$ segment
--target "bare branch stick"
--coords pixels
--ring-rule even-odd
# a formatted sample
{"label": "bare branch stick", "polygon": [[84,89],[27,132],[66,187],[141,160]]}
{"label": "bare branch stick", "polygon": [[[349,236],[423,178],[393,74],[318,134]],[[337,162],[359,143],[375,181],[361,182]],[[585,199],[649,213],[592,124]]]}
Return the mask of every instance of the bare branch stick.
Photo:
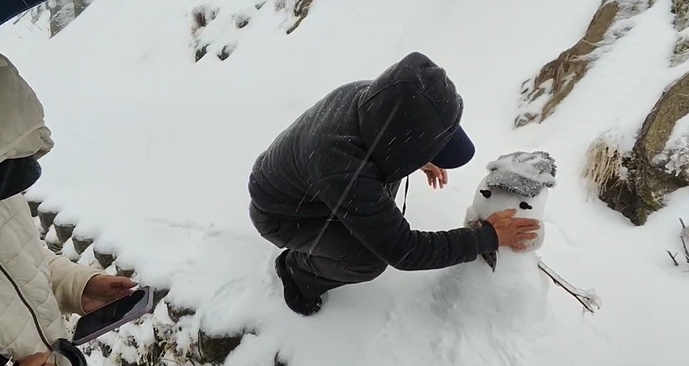
{"label": "bare branch stick", "polygon": [[673,262],[675,266],[679,266],[679,264],[676,259],[677,253],[676,253],[673,255],[668,249],[667,252],[668,256],[669,255]]}
{"label": "bare branch stick", "polygon": [[688,264],[689,262],[689,250],[688,250],[685,238],[686,234],[688,234],[687,229],[681,217],[679,219],[682,226],[682,232],[680,236],[684,250],[685,258],[687,261]]}
{"label": "bare branch stick", "polygon": [[557,285],[562,288],[576,299],[580,303],[582,304],[585,309],[591,313],[595,313],[594,307],[599,310],[601,306],[601,299],[592,291],[584,291],[573,286],[557,274],[544,263],[539,261],[538,267]]}

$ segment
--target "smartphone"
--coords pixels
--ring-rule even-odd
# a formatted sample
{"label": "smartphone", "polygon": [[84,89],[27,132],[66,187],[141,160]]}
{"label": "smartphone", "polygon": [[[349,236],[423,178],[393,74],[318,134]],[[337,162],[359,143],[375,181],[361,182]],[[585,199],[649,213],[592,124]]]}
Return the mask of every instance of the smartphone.
{"label": "smartphone", "polygon": [[146,286],[138,289],[126,296],[110,303],[83,316],[77,321],[72,343],[77,346],[82,345],[95,339],[125,324],[135,320],[148,313],[152,313],[153,307],[153,292],[150,287]]}

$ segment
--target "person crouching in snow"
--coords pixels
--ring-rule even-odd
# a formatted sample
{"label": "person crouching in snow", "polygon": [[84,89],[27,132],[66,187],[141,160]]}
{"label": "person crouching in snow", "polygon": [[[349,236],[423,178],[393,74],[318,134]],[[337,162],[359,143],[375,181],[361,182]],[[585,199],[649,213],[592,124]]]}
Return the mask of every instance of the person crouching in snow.
{"label": "person crouching in snow", "polygon": [[19,366],[70,365],[66,358],[52,358],[51,345],[58,339],[69,337],[61,314],[75,313],[82,315],[128,294],[136,284],[127,278],[107,275],[104,271],[76,264],[65,257],[51,252],[41,240],[34,224],[28,204],[22,193],[37,181],[41,173],[41,168],[37,160],[49,152],[53,146],[50,130],[44,125],[43,107],[32,89],[20,75],[17,69],[4,55],[0,54],[0,358],[9,359]]}
{"label": "person crouching in snow", "polygon": [[344,285],[371,281],[383,273],[387,266],[406,271],[438,269],[476,260],[479,255],[496,251],[499,245],[520,249],[522,241],[535,238],[540,224],[537,220],[513,218],[514,210],[501,211],[491,216],[477,229],[465,228],[433,232],[412,230],[396,204],[395,198],[402,179],[420,169],[427,173],[430,183],[447,183],[445,170],[464,166],[474,156],[474,146],[459,124],[463,106],[462,100],[445,71],[423,54],[414,51],[390,67],[374,80],[351,82],[335,89],[306,111],[290,126],[282,132],[256,160],[250,174],[248,187],[251,198],[249,214],[255,228],[262,237],[284,251],[276,259],[276,271],[283,284],[285,302],[292,311],[307,316],[317,313],[322,305],[322,295],[330,290]]}

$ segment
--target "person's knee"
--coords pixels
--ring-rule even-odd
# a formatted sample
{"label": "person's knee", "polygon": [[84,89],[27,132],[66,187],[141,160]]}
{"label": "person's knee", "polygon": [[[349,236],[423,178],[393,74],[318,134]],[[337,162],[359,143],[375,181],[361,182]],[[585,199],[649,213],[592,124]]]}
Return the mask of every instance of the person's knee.
{"label": "person's knee", "polygon": [[251,222],[261,237],[270,242],[279,248],[285,247],[291,234],[287,224],[283,221],[276,220],[257,208],[252,203],[249,209],[249,214]]}
{"label": "person's knee", "polygon": [[383,261],[372,253],[358,257],[348,265],[349,271],[354,272],[356,275],[358,282],[365,282],[373,280],[378,277],[387,269],[388,265]]}
{"label": "person's knee", "polygon": [[343,283],[357,283],[370,281],[381,275],[388,265],[372,253],[363,253],[360,255],[336,258],[338,259],[313,256],[306,253],[295,252],[287,259],[294,261],[294,265],[305,271],[326,279]]}
{"label": "person's knee", "polygon": [[372,280],[378,277],[384,273],[388,266],[385,262],[381,261],[380,261],[373,265],[371,266],[369,271],[367,273],[368,277],[368,281]]}

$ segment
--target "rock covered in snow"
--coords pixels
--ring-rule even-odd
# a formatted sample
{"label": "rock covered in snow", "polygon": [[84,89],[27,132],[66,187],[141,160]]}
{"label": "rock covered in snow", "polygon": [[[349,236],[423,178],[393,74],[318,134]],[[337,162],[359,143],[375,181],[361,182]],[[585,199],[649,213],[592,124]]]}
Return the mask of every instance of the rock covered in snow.
{"label": "rock covered in snow", "polygon": [[[59,33],[80,15],[94,0],[53,0],[45,3],[45,4],[50,12],[50,27],[51,37],[53,37]],[[44,5],[40,5],[39,8],[43,6]]]}
{"label": "rock covered in snow", "polygon": [[679,34],[676,42],[674,46],[673,54],[671,57],[671,66],[677,66],[685,62],[689,57],[689,32],[686,31],[689,27],[689,1],[685,0],[672,0],[671,11],[674,15],[673,25],[675,29]]}
{"label": "rock covered in snow", "polygon": [[664,168],[667,172],[676,176],[685,176],[689,181],[689,116],[685,116],[677,121],[670,136],[665,144],[665,148],[653,158],[653,163]]}
{"label": "rock covered in snow", "polygon": [[[192,10],[192,25],[191,30],[195,61],[198,62],[208,54],[214,54],[222,61],[228,59],[246,36],[249,26],[254,18],[264,17],[266,13],[274,12],[271,16],[284,18],[281,27],[287,35],[295,31],[308,15],[313,0],[275,0],[271,6],[266,6],[267,0],[255,0],[253,6],[247,7],[245,2],[222,2],[214,1],[206,2],[196,6]],[[227,24],[235,25],[231,27]]]}
{"label": "rock covered in snow", "polygon": [[540,123],[554,113],[557,107],[572,91],[577,83],[583,79],[593,62],[597,59],[598,55],[610,48],[613,44],[633,27],[633,23],[623,22],[645,11],[653,4],[653,0],[604,0],[592,18],[585,33],[577,43],[543,66],[537,75],[523,82],[520,100],[520,114],[515,118],[514,123],[517,128],[532,123]]}
{"label": "rock covered in snow", "polygon": [[674,82],[665,90],[644,120],[631,151],[622,158],[621,164],[625,175],[617,174],[602,184],[598,197],[611,208],[621,213],[634,224],[639,226],[644,224],[650,214],[664,207],[666,195],[689,185],[687,137],[689,133],[689,105],[686,101],[689,93],[689,74],[688,72]]}

